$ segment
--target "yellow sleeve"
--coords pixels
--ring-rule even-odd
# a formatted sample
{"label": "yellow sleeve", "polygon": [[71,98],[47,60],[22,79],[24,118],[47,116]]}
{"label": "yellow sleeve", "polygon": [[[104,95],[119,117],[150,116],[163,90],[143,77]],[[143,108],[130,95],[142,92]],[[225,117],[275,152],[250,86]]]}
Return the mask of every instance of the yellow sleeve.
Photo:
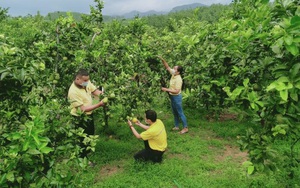
{"label": "yellow sleeve", "polygon": [[96,86],[89,81],[88,88],[88,89],[91,93],[95,91],[97,88]]}
{"label": "yellow sleeve", "polygon": [[76,108],[83,105],[84,104],[82,98],[83,97],[81,97],[75,93],[70,93],[69,98],[71,105],[72,108]]}
{"label": "yellow sleeve", "polygon": [[153,138],[153,134],[151,130],[149,129],[145,131],[140,134],[141,138],[144,140],[148,140],[152,138]]}

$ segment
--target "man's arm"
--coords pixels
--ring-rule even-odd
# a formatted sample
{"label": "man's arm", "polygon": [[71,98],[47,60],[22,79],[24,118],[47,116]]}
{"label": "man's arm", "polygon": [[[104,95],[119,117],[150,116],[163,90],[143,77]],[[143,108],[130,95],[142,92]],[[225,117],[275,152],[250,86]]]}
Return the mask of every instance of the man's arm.
{"label": "man's arm", "polygon": [[105,106],[105,103],[102,101],[101,101],[97,103],[92,105],[86,106],[82,105],[81,107],[80,105],[80,109],[84,112],[89,112],[98,108],[102,106]]}
{"label": "man's arm", "polygon": [[165,59],[160,56],[157,57],[162,60],[162,62],[167,70],[170,72],[171,69]]}
{"label": "man's arm", "polygon": [[138,120],[135,124],[146,130],[149,129],[149,126],[143,124]]}
{"label": "man's arm", "polygon": [[97,89],[91,93],[96,96],[100,96],[102,93],[103,95],[102,91],[101,91],[98,89]]}
{"label": "man's arm", "polygon": [[130,120],[128,120],[128,123],[129,127],[134,135],[135,135],[136,138],[141,139],[141,136],[140,135],[133,126]]}
{"label": "man's arm", "polygon": [[180,91],[180,89],[171,89],[163,87],[162,86],[162,91],[168,92],[174,94],[178,94]]}

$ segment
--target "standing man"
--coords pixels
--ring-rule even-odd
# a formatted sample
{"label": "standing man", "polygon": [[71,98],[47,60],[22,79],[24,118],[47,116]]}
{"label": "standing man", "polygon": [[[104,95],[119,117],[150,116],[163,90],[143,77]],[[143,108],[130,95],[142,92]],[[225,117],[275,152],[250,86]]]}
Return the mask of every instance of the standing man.
{"label": "standing man", "polygon": [[[103,93],[95,87],[90,81],[89,73],[84,69],[80,69],[76,74],[73,82],[69,89],[68,94],[68,98],[71,104],[71,115],[74,117],[76,128],[80,127],[84,129],[84,133],[88,135],[94,135],[95,129],[93,116],[92,111],[100,107],[105,105],[103,101],[99,101],[97,104],[93,104],[92,96],[98,96]],[[83,142],[84,138],[82,137],[80,145],[83,150],[80,155],[82,158],[87,157],[88,152],[84,143]],[[81,115],[84,113],[84,116]]]}
{"label": "standing man", "polygon": [[136,138],[144,140],[145,149],[144,149],[140,151],[134,155],[135,160],[140,161],[151,161],[155,163],[160,163],[162,160],[162,156],[165,151],[167,147],[167,136],[164,124],[163,123],[160,119],[157,119],[157,115],[155,111],[151,110],[147,110],[146,112],[145,110],[145,121],[147,125],[142,124],[141,122],[137,120],[135,124],[139,126],[144,129],[146,130],[140,134],[139,134],[133,126],[131,121],[129,120],[128,119],[128,124],[133,134],[134,134]]}
{"label": "standing man", "polygon": [[171,106],[174,117],[175,126],[171,129],[178,132],[179,128],[179,123],[180,118],[183,124],[183,129],[178,133],[183,134],[188,132],[188,128],[187,121],[186,117],[183,111],[182,102],[182,96],[181,92],[183,83],[183,80],[181,76],[183,73],[183,68],[180,66],[175,66],[171,69],[168,64],[162,57],[158,56],[162,61],[162,62],[167,70],[169,71],[172,76],[171,76],[169,88],[163,87],[162,86],[162,91],[168,92],[171,100]]}

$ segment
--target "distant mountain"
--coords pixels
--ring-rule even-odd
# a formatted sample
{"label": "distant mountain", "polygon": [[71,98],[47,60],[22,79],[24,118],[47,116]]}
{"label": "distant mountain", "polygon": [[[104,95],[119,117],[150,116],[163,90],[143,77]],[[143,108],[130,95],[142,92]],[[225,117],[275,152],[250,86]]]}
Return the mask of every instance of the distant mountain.
{"label": "distant mountain", "polygon": [[[183,10],[194,9],[198,7],[208,6],[200,3],[192,3],[194,4],[189,4],[175,7],[168,12],[158,11],[153,10],[145,12],[136,11],[132,11],[128,13],[126,13],[122,15],[117,16],[111,15],[103,15],[103,16],[104,21],[109,21],[113,19],[130,19],[136,17],[136,16],[141,17],[156,15],[164,15],[169,13],[181,11]],[[58,18],[60,16],[65,16],[68,14],[65,12],[55,11],[57,12],[48,13],[48,15],[44,17],[48,18],[46,19],[54,20]],[[74,12],[72,13],[75,19],[80,21],[81,19],[81,14],[79,13]]]}
{"label": "distant mountain", "polygon": [[129,18],[133,18],[137,16],[140,17],[142,17],[154,15],[161,15],[166,14],[169,12],[164,12],[160,11],[160,12],[153,10],[151,10],[146,12],[132,11],[128,13],[126,13],[120,16],[123,17],[127,19]]}
{"label": "distant mountain", "polygon": [[184,10],[193,9],[197,8],[198,7],[208,6],[200,3],[192,3],[194,4],[190,4],[178,6],[174,7],[170,12],[176,12]]}
{"label": "distant mountain", "polygon": [[160,12],[153,10],[145,12],[140,12],[135,10],[128,13],[126,13],[120,16],[126,19],[128,19],[136,17],[136,16],[141,17],[149,16],[154,15],[161,15],[168,14],[168,13],[181,11],[183,10],[194,9],[198,7],[208,6],[200,3],[192,3],[194,4],[189,4],[185,5],[177,6],[172,9],[168,12],[164,12],[160,11]]}

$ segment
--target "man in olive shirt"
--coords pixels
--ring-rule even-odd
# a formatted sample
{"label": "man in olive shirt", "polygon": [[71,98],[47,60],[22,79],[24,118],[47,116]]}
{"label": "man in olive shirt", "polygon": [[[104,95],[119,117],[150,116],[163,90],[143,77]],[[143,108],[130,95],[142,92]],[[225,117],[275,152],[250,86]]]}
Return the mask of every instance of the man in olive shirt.
{"label": "man in olive shirt", "polygon": [[151,110],[147,110],[146,112],[145,110],[145,122],[150,125],[148,126],[143,124],[139,121],[138,120],[135,124],[139,126],[144,129],[146,130],[140,134],[139,134],[133,126],[131,121],[129,119],[128,122],[128,126],[129,124],[131,130],[135,136],[136,138],[144,140],[145,148],[134,155],[135,160],[148,161],[156,162],[160,163],[162,160],[162,156],[165,151],[167,147],[167,136],[164,124],[163,123],[160,119],[157,119],[157,115],[155,111]]}
{"label": "man in olive shirt", "polygon": [[[69,89],[68,93],[68,97],[70,104],[71,110],[71,114],[74,118],[75,125],[84,129],[84,133],[90,135],[94,135],[95,128],[94,124],[93,113],[92,115],[93,110],[105,105],[103,101],[100,101],[95,104],[93,102],[92,96],[98,96],[103,93],[95,87],[90,81],[89,73],[86,70],[82,69],[76,73],[75,78],[72,84]],[[82,143],[83,137],[80,144],[83,149],[81,153],[82,158],[86,157],[88,152],[85,147],[86,146]],[[85,115],[89,118],[84,118]],[[84,116],[81,115],[84,114]]]}

